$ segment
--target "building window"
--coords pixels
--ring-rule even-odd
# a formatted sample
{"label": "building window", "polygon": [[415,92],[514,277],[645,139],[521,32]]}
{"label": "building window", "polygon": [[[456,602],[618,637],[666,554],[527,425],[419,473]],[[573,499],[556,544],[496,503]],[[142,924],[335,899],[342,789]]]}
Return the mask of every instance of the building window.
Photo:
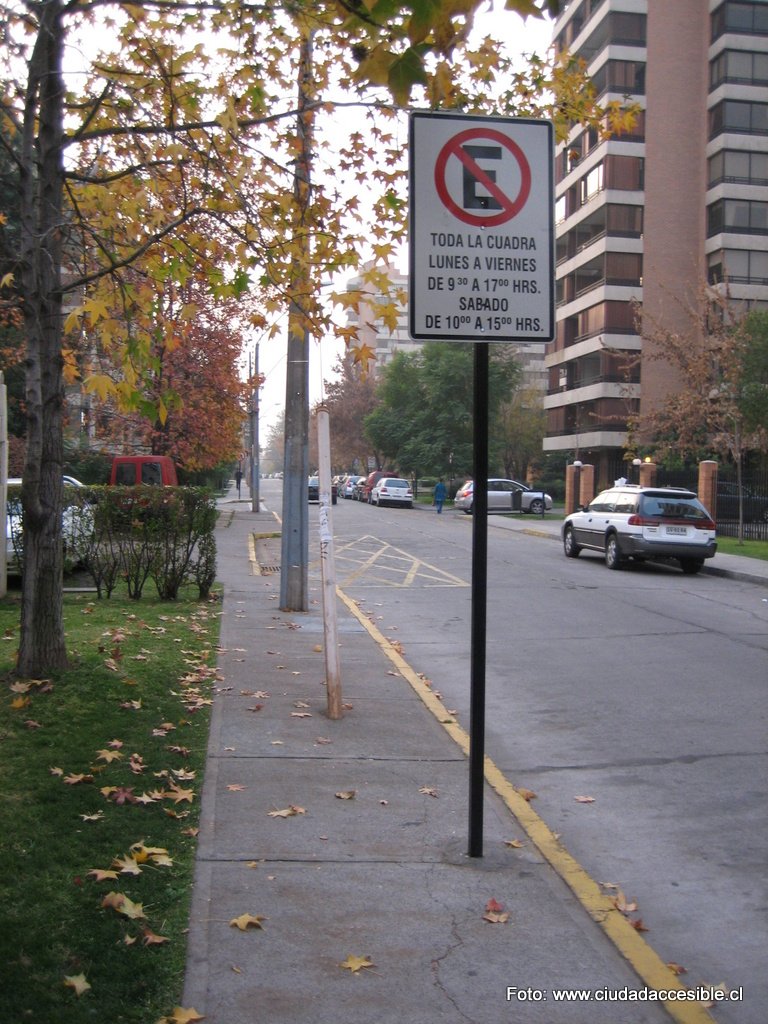
{"label": "building window", "polygon": [[644,186],[644,160],[640,157],[633,157],[613,154],[607,158],[606,188],[612,189],[634,191],[641,191]]}
{"label": "building window", "polygon": [[582,205],[602,191],[604,187],[604,166],[601,161],[580,180],[580,200]]}
{"label": "building window", "polygon": [[610,60],[600,68],[592,78],[598,98],[606,93],[619,93],[623,95],[645,95],[645,62]]}
{"label": "building window", "polygon": [[768,131],[768,103],[749,102],[733,100],[724,100],[709,111],[710,138],[722,133],[727,132],[765,135]]}
{"label": "building window", "polygon": [[727,280],[732,283],[764,286],[768,285],[768,251],[734,250],[723,250],[710,254],[708,261],[709,267],[709,283],[716,284]]}
{"label": "building window", "polygon": [[752,234],[768,234],[768,202],[751,201],[739,199],[725,199],[716,201],[707,208],[707,233],[708,237],[724,232],[730,232]]}
{"label": "building window", "polygon": [[726,50],[710,63],[710,88],[713,89],[725,82],[758,85],[768,85],[768,54]]}
{"label": "building window", "polygon": [[727,0],[724,4],[711,14],[711,37],[713,42],[725,33],[768,35],[768,6],[761,0],[754,2],[745,2],[745,0]]}
{"label": "building window", "polygon": [[768,153],[727,150],[723,150],[709,158],[709,175],[708,182],[710,187],[723,182],[758,185],[768,185]]}

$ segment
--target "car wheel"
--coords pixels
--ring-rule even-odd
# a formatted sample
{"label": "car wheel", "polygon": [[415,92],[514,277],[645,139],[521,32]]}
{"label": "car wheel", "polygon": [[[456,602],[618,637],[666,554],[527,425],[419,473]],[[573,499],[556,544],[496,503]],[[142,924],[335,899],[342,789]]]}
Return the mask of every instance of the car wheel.
{"label": "car wheel", "polygon": [[611,533],[607,538],[605,544],[605,563],[608,568],[612,570],[617,570],[622,567],[624,560],[620,548],[616,533]]}
{"label": "car wheel", "polygon": [[681,568],[684,574],[690,575],[697,574],[703,566],[703,560],[691,558],[680,559]]}
{"label": "car wheel", "polygon": [[529,508],[530,513],[538,515],[541,515],[544,510],[543,499],[535,499],[531,501]]}
{"label": "car wheel", "polygon": [[563,545],[565,555],[570,558],[577,558],[581,551],[581,547],[576,543],[572,528],[568,526],[565,530],[563,537]]}

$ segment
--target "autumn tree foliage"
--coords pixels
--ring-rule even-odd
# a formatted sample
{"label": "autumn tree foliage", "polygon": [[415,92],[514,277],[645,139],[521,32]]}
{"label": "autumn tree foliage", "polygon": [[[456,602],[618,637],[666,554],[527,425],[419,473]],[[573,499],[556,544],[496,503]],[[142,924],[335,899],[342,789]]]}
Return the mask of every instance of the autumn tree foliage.
{"label": "autumn tree foliage", "polygon": [[[104,399],[97,418],[108,423],[106,434],[125,449],[149,450],[156,454],[169,454],[185,468],[193,471],[212,468],[237,458],[241,450],[248,398],[257,382],[243,379],[239,371],[244,338],[237,324],[239,305],[233,298],[217,302],[200,285],[169,290],[157,307],[157,319],[145,361],[137,369],[130,397],[119,403],[108,397],[112,387],[104,388]],[[112,378],[118,372],[109,366],[109,352],[106,366],[101,369],[100,383],[106,379],[118,389],[120,381]]]}
{"label": "autumn tree foliage", "polygon": [[[280,317],[289,305],[304,332],[319,339],[329,330],[347,337],[360,362],[367,360],[343,311],[362,297],[344,292],[340,314],[322,300],[320,282],[359,263],[362,251],[385,264],[403,237],[406,211],[403,129],[399,109],[410,100],[429,107],[552,116],[561,136],[582,119],[603,131],[625,122],[618,106],[600,109],[584,79],[584,68],[565,56],[553,66],[537,59],[519,73],[497,40],[472,41],[471,25],[480,0],[423,6],[329,4],[318,0],[298,4],[168,0],[93,3],[59,0],[1,2],[4,30],[0,140],[15,175],[20,227],[11,277],[3,277],[2,301],[24,315],[26,456],[24,471],[25,564],[18,671],[38,676],[67,663],[61,613],[62,569],[61,538],[64,380],[74,381],[88,351],[110,352],[120,377],[108,371],[87,374],[81,383],[130,413],[144,368],[158,358],[157,312],[168,293],[200,278],[215,299],[238,298],[241,323],[269,334],[281,330]],[[312,121],[314,177],[297,190],[297,165]],[[155,379],[153,420],[163,426],[176,392]],[[333,116],[333,110],[356,105],[354,131]],[[536,16],[533,0],[507,0],[507,8]],[[308,39],[314,41],[311,70],[301,63]],[[296,118],[298,85],[310,101]],[[378,291],[374,267],[369,284]],[[171,345],[178,335],[168,324]]]}
{"label": "autumn tree foliage", "polygon": [[[740,309],[730,298],[726,290],[703,285],[694,304],[686,309],[688,330],[672,330],[646,313],[642,318],[643,337],[649,348],[648,359],[661,360],[678,372],[678,383],[662,404],[644,416],[637,425],[638,434],[650,439],[659,460],[673,455],[702,458],[716,455],[731,460],[736,468],[740,495],[743,458],[747,451],[768,451],[768,315],[764,311]],[[741,534],[743,510],[739,517]]]}
{"label": "autumn tree foliage", "polygon": [[366,468],[371,446],[364,434],[363,425],[365,417],[372,412],[378,404],[375,375],[355,360],[352,352],[348,352],[339,358],[334,368],[336,379],[325,383],[325,395],[324,405],[328,408],[330,429],[333,445],[334,468],[341,472],[355,469],[362,474]]}

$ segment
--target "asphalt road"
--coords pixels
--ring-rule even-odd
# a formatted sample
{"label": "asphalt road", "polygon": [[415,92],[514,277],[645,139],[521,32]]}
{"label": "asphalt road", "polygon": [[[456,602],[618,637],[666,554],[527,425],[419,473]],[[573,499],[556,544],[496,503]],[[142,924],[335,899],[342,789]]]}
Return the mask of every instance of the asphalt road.
{"label": "asphalt road", "polygon": [[[685,967],[684,983],[744,987],[744,1002],[718,1005],[716,1018],[726,1024],[763,1024],[768,998],[766,901],[767,782],[768,596],[764,587],[704,574],[692,577],[665,566],[643,565],[611,573],[597,556],[568,560],[553,540],[494,528],[489,529],[488,580],[486,752],[514,785],[535,791],[535,809],[595,880],[616,885],[637,907],[647,940],[664,960]],[[471,520],[459,513],[377,508],[341,499],[333,511],[337,583],[351,599],[360,602],[386,636],[399,643],[410,666],[427,676],[465,728],[469,728],[471,563]],[[279,513],[278,482],[264,481],[261,499]],[[310,562],[318,511],[310,510]],[[310,565],[311,586],[317,586],[317,566]]]}

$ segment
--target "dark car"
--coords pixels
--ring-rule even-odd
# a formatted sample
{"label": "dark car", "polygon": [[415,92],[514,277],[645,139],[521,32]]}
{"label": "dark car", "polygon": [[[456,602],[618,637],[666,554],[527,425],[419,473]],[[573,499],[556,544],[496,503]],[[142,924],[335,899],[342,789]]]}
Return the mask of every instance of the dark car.
{"label": "dark car", "polygon": [[[717,492],[716,519],[720,521],[739,521],[739,485],[733,482],[718,481]],[[756,494],[748,487],[742,485],[741,489],[743,516],[743,522],[768,522],[768,498]]]}
{"label": "dark car", "polygon": [[[319,479],[316,475],[309,478],[307,488],[308,498],[308,502],[319,502],[320,498]],[[332,504],[337,504],[338,489],[335,483],[331,487],[332,499]]]}

